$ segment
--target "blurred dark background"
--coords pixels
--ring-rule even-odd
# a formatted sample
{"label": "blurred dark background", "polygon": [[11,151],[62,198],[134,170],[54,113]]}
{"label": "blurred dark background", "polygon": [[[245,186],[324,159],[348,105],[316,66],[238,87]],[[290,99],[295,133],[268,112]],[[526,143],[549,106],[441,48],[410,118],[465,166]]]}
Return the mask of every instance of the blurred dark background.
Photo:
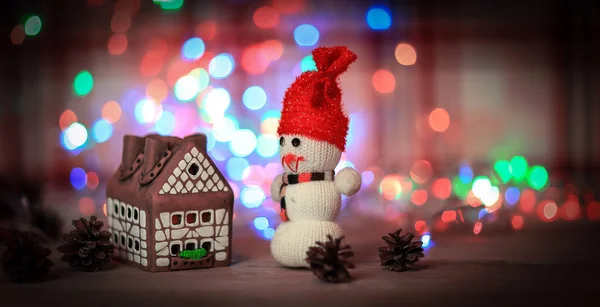
{"label": "blurred dark background", "polygon": [[269,200],[269,186],[273,177],[280,172],[275,134],[283,92],[299,73],[315,68],[309,52],[317,46],[348,45],[360,58],[341,78],[345,106],[351,120],[348,148],[339,167],[354,166],[363,175],[363,189],[356,198],[344,199],[345,211],[386,218],[425,234],[437,226],[462,220],[462,214],[446,213],[464,205],[479,210],[468,223],[481,226],[485,216],[505,213],[513,229],[520,230],[528,219],[546,221],[599,219],[600,124],[599,58],[600,50],[600,5],[599,1],[432,1],[325,1],[283,0],[261,1],[228,0],[218,1],[65,0],[55,1],[8,1],[1,8],[0,94],[0,179],[7,200],[29,195],[37,203],[55,207],[66,216],[102,214],[105,204],[104,184],[119,165],[123,135],[155,133],[180,136],[201,132],[209,137],[209,153],[230,180],[236,193],[236,220],[251,227],[257,235],[269,240],[278,221],[278,205]]}

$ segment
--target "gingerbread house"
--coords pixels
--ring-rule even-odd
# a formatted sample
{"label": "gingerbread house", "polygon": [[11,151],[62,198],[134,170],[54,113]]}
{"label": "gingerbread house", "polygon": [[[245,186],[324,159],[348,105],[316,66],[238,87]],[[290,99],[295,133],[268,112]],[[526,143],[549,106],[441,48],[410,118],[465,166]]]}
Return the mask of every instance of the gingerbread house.
{"label": "gingerbread house", "polygon": [[[231,262],[231,240],[234,196],[230,185],[206,152],[206,136],[201,133],[182,138],[151,135],[140,137],[128,135],[124,137],[121,165],[109,182],[107,188],[107,210],[109,231],[113,234],[116,255],[121,261],[138,268],[154,272],[225,266]],[[182,257],[184,250],[203,252],[201,258]]]}

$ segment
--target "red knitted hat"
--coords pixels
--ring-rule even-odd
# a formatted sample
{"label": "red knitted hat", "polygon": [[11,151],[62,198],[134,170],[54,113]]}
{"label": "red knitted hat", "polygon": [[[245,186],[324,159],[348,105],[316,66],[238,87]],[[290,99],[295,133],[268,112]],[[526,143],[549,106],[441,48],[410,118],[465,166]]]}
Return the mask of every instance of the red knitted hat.
{"label": "red knitted hat", "polygon": [[282,110],[278,130],[278,135],[291,134],[302,135],[320,141],[325,141],[345,152],[346,138],[349,127],[349,120],[342,110],[341,98],[342,94],[337,81],[338,76],[347,70],[348,66],[357,59],[356,55],[344,45],[335,47],[321,47],[312,51],[313,59],[316,64],[318,71],[308,71],[301,74],[287,90],[284,96]]}

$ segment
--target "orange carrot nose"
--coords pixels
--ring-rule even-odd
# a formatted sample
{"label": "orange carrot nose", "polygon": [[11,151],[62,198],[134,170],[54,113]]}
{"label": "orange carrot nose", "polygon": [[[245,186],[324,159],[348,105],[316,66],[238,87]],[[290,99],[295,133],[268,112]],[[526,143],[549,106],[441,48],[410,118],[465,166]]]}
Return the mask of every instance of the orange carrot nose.
{"label": "orange carrot nose", "polygon": [[287,166],[291,171],[296,172],[297,172],[299,162],[303,161],[305,157],[299,156],[294,155],[296,154],[290,153],[285,155],[284,155],[282,159],[282,166]]}

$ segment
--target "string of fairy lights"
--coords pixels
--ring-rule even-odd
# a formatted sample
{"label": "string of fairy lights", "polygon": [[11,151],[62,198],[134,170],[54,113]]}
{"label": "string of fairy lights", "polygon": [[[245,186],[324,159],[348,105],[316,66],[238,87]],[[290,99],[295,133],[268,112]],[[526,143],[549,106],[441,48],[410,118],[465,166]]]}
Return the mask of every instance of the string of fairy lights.
{"label": "string of fairy lights", "polygon": [[[61,132],[59,139],[63,148],[74,156],[94,154],[98,146],[108,146],[118,153],[122,141],[114,135],[154,133],[181,136],[199,132],[205,133],[208,139],[207,150],[230,182],[236,198],[236,218],[250,217],[249,222],[260,236],[268,239],[272,238],[278,219],[278,204],[270,200],[269,187],[273,178],[283,170],[277,160],[278,140],[276,133],[279,117],[280,102],[270,94],[274,91],[266,85],[256,84],[247,87],[240,97],[234,97],[222,82],[238,71],[251,75],[261,75],[281,60],[287,47],[280,40],[270,39],[246,47],[237,59],[228,52],[211,48],[211,43],[218,35],[219,26],[214,20],[205,20],[196,25],[194,37],[187,38],[172,59],[168,50],[174,48],[158,36],[149,41],[146,53],[139,59],[139,75],[148,81],[142,86],[135,85],[119,99],[107,97],[92,122],[83,120],[84,116],[74,108],[63,111],[58,122]],[[549,182],[549,173],[543,165],[531,165],[523,155],[496,161],[487,171],[477,172],[467,163],[459,165],[454,176],[434,177],[431,162],[424,160],[415,161],[407,174],[391,174],[376,166],[360,169],[363,181],[362,195],[375,195],[379,203],[384,203],[383,214],[389,220],[406,218],[406,213],[428,206],[434,201],[446,201],[452,199],[478,210],[471,220],[474,234],[480,234],[487,216],[509,209],[511,227],[516,230],[523,229],[526,216],[534,214],[543,221],[574,220],[586,215],[589,219],[600,219],[600,203],[590,198],[585,205],[569,195],[560,203],[550,196],[556,194]],[[118,0],[110,23],[113,33],[107,42],[107,52],[113,56],[120,56],[129,50],[127,32],[139,7],[139,0]],[[257,8],[252,15],[253,25],[262,30],[276,28],[283,19],[304,9],[304,0],[274,0],[270,5]],[[440,218],[431,222],[426,215],[412,215],[415,231],[421,234],[424,244],[429,246],[431,230],[444,230],[448,224],[466,221],[461,209],[442,207]],[[70,182],[75,190],[96,190],[106,178],[100,178],[98,169],[91,170],[79,165],[70,172]],[[365,12],[363,25],[374,31],[387,31],[392,25],[392,13],[384,6],[373,6]],[[10,36],[13,44],[20,45],[42,32],[42,20],[37,16],[28,16],[25,21],[15,27]],[[320,31],[314,24],[300,22],[290,34],[299,48],[319,45]],[[72,87],[73,96],[83,99],[93,91],[96,85],[93,68],[80,70],[74,77]],[[372,73],[372,89],[382,95],[393,92],[396,86],[395,75],[387,68],[379,68]],[[443,108],[436,108],[427,115],[427,128],[436,133],[445,133],[451,125],[450,114]],[[417,50],[408,42],[398,42],[393,54],[398,64],[409,66],[417,64]],[[102,208],[103,200],[82,196],[79,205],[81,213],[89,215]],[[154,0],[157,9],[176,11],[185,7],[185,0]],[[310,55],[305,55],[294,68],[294,75],[317,68]],[[357,209],[366,212],[378,212],[372,205],[359,201]],[[337,170],[354,164],[343,155]],[[103,5],[103,0],[88,0],[88,5]],[[354,137],[351,126],[349,140]]]}

